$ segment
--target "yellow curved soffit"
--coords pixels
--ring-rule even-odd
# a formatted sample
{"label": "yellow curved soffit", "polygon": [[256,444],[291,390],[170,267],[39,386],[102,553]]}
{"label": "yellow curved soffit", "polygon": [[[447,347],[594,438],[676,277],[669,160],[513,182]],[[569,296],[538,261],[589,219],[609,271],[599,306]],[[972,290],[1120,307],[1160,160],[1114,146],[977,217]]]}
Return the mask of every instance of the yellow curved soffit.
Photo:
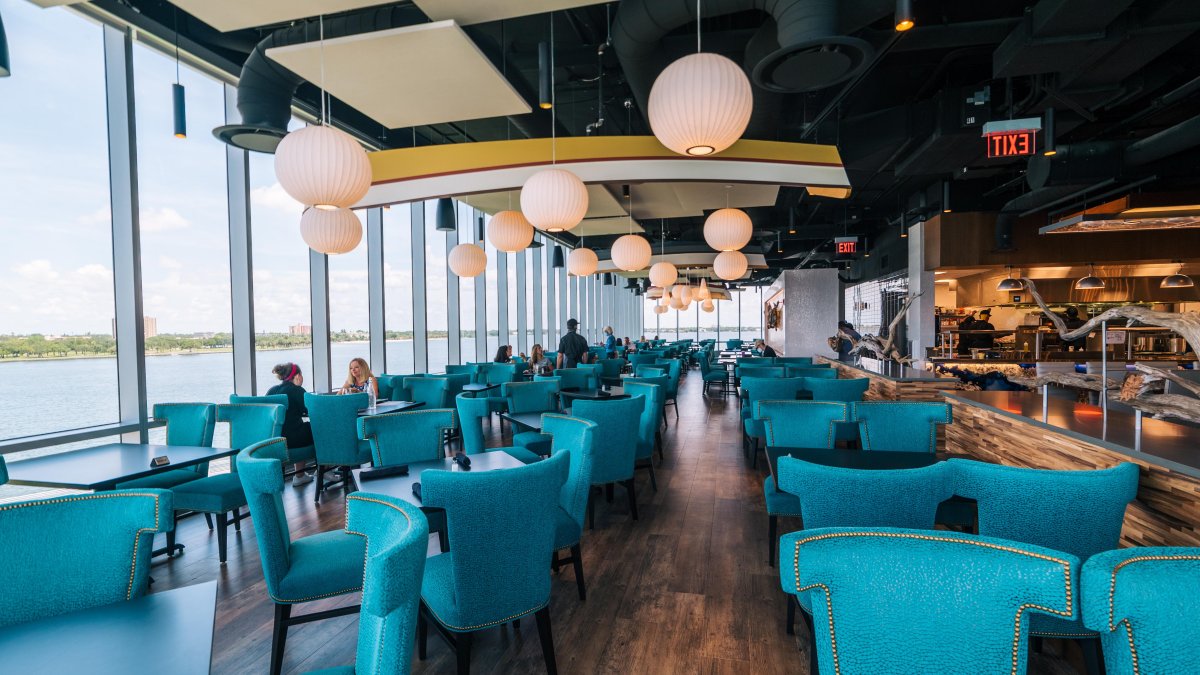
{"label": "yellow curved soffit", "polygon": [[[835,146],[767,141],[741,140],[720,154],[706,157],[684,157],[666,149],[652,136],[634,137],[576,137],[559,139],[555,150],[557,165],[575,173],[586,183],[685,181],[753,183],[807,187],[814,195],[841,198],[849,197],[851,186]],[[551,164],[552,139],[520,140],[436,145],[374,152],[369,155],[373,172],[373,186],[357,208],[516,189],[533,173]]]}

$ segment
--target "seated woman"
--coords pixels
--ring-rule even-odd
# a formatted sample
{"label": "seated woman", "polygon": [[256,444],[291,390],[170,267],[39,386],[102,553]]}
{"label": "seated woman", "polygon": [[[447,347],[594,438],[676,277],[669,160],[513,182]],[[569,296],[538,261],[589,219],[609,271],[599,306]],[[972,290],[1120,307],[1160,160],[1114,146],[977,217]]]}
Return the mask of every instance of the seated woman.
{"label": "seated woman", "polygon": [[377,399],[379,395],[378,383],[369,366],[363,358],[355,358],[350,361],[348,376],[338,394],[345,394],[367,392],[368,386]]}
{"label": "seated woman", "polygon": [[541,343],[533,345],[529,362],[530,370],[535,374],[549,374],[553,369],[553,363],[545,355]]}
{"label": "seated woman", "polygon": [[500,345],[493,359],[493,363],[509,363],[512,359],[512,349],[511,345]]}
{"label": "seated woman", "polygon": [[[310,424],[303,419],[307,414],[304,398],[303,376],[299,366],[294,363],[285,363],[275,366],[271,371],[281,381],[267,390],[267,395],[285,395],[289,399],[281,432],[289,448],[301,448],[314,444]],[[303,463],[296,463],[293,478],[293,485],[298,486],[313,482],[314,473],[303,471]]]}

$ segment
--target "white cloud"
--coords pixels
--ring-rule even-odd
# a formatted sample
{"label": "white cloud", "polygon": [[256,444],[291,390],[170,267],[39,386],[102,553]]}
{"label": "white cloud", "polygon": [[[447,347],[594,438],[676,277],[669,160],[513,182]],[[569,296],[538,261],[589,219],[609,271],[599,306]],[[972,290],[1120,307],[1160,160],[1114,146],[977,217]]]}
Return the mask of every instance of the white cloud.
{"label": "white cloud", "polygon": [[106,229],[111,221],[111,216],[110,207],[106,205],[96,209],[89,213],[80,216],[76,218],[76,223],[83,226],[104,225]]}
{"label": "white cloud", "polygon": [[158,266],[163,269],[168,270],[181,270],[184,266],[180,261],[172,257],[163,255],[158,257]]}
{"label": "white cloud", "polygon": [[54,270],[52,265],[48,260],[42,259],[37,259],[21,265],[16,266],[14,270],[21,278],[33,281],[51,281],[58,278],[58,273]]}
{"label": "white cloud", "polygon": [[269,186],[251,189],[251,199],[252,205],[275,210],[290,215],[299,217],[303,211],[303,205],[291,197],[277,181]]}
{"label": "white cloud", "polygon": [[140,223],[141,231],[153,233],[189,228],[192,224],[174,208],[164,207],[166,208],[146,209],[141,214]]}
{"label": "white cloud", "polygon": [[98,264],[88,264],[72,270],[59,270],[46,260],[34,260],[13,268],[14,274],[0,276],[0,333],[76,333],[88,331],[108,334],[113,313],[113,289],[110,269]]}

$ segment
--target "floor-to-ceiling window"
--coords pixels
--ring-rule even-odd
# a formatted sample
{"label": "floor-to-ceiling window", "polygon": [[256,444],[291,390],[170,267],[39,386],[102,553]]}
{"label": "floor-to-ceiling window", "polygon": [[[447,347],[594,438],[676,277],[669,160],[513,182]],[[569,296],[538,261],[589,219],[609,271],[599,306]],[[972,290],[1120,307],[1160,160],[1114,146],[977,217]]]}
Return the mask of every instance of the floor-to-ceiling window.
{"label": "floor-to-ceiling window", "polygon": [[739,337],[744,340],[750,340],[759,338],[763,336],[763,307],[761,287],[747,287],[736,293],[739,305]]}
{"label": "floor-to-ceiling window", "polygon": [[709,339],[717,339],[717,331],[718,323],[716,309],[716,305],[718,301],[713,301],[714,308],[712,312],[706,312],[698,306],[703,303],[697,303],[698,319],[699,332],[698,337],[700,340]]}
{"label": "floor-to-ceiling window", "polygon": [[[464,363],[475,360],[476,349],[475,344],[476,323],[475,318],[475,290],[476,278],[470,277],[458,278],[459,288],[459,296],[460,336],[459,335],[460,353],[459,363]],[[476,243],[477,231],[474,209],[468,204],[458,201],[457,206],[459,217],[458,243]]]}
{"label": "floor-to-ceiling window", "polygon": [[[499,270],[501,266],[500,257],[506,254],[497,250],[491,243],[487,241],[485,248],[487,257],[486,280],[486,291],[487,339],[486,360],[490,360],[495,353],[502,338],[499,334],[500,321],[499,302],[499,287],[501,280]],[[485,215],[485,228],[490,221],[491,215]]]}
{"label": "floor-to-ceiling window", "polygon": [[428,325],[428,372],[442,372],[448,362],[448,347],[447,336],[448,328],[447,277],[449,273],[447,265],[447,248],[446,243],[447,233],[437,230],[436,199],[425,202],[425,271]]}
{"label": "floor-to-ceiling window", "polygon": [[387,335],[386,352],[389,372],[395,374],[408,374],[414,372],[413,322],[413,305],[412,288],[413,280],[412,257],[411,204],[399,204],[383,210],[385,321]]}
{"label": "floor-to-ceiling window", "polygon": [[328,256],[328,272],[331,370],[333,387],[338,387],[347,379],[351,359],[360,358],[366,360],[374,373],[383,372],[383,367],[370,362],[369,335],[369,307],[367,238],[365,232],[367,213],[363,211],[354,211],[364,229],[363,238],[355,249],[347,253]]}

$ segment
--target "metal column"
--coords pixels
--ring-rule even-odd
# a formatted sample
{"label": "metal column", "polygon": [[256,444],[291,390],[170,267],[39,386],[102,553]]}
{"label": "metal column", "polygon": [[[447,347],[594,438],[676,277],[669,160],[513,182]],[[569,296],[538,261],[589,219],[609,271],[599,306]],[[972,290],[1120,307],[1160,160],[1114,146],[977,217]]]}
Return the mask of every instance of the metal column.
{"label": "metal column", "polygon": [[[249,194],[248,151],[226,144],[227,207],[229,238],[231,306],[233,357],[234,393],[241,395],[256,395],[256,358],[254,338],[254,316],[252,227]],[[241,120],[236,107],[236,85],[224,84],[225,121],[230,124]]]}
{"label": "metal column", "polygon": [[427,300],[425,233],[425,207],[423,202],[413,202],[410,207],[412,270],[413,331],[414,372],[422,373],[428,371],[428,334]]}
{"label": "metal column", "polygon": [[515,272],[515,286],[516,296],[515,301],[516,317],[515,324],[517,333],[514,345],[514,353],[528,353],[528,303],[526,250],[521,250],[514,255]]}
{"label": "metal column", "polygon": [[309,254],[313,373],[313,386],[315,391],[319,393],[332,391],[332,375],[331,366],[328,257],[310,249]]}
{"label": "metal column", "polygon": [[[460,296],[460,281],[458,276],[449,271],[447,263],[447,268],[443,272],[447,281],[446,287],[447,297],[446,311],[447,321],[447,364],[459,364],[463,362],[461,351],[461,319]],[[460,235],[457,231],[445,233],[445,260],[448,261],[450,252],[459,242]],[[460,206],[456,201],[453,207],[458,210]]]}
{"label": "metal column", "polygon": [[[487,345],[488,327],[486,310],[487,302],[486,290],[487,286],[486,268],[484,273],[475,279],[475,324],[476,336],[475,361],[480,362],[485,362],[489,360],[487,352]],[[483,234],[483,217],[482,212],[476,209],[473,213],[472,221],[473,225],[472,240],[478,245],[486,250],[486,245]]]}

